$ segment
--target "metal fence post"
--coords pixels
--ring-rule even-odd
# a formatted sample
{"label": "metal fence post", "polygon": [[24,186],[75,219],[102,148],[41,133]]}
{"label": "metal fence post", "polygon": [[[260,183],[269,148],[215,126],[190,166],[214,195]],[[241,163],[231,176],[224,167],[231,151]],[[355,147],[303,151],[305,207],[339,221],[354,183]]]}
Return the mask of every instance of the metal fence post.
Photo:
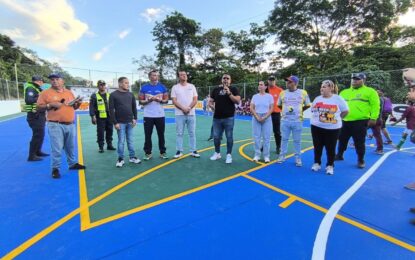
{"label": "metal fence post", "polygon": [[15,74],[16,85],[17,93],[17,97],[18,101],[20,99],[19,95],[19,91],[18,78],[17,69],[17,65],[16,63],[14,64]]}
{"label": "metal fence post", "polygon": [[6,87],[8,96],[8,100],[11,100],[10,95],[9,87],[7,79],[5,80],[6,82]]}
{"label": "metal fence post", "polygon": [[246,83],[244,83],[243,88],[244,98],[246,101]]}
{"label": "metal fence post", "polygon": [[306,77],[304,77],[303,80],[303,89],[306,90],[306,86],[305,88],[306,84],[305,86],[306,82]]}

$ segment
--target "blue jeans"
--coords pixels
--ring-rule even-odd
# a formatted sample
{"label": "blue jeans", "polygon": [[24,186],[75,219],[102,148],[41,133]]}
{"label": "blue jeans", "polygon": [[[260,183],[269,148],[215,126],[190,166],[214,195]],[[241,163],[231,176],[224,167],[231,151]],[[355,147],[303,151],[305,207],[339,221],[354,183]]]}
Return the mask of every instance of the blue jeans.
{"label": "blue jeans", "polygon": [[302,125],[302,121],[289,121],[281,120],[281,133],[282,137],[281,150],[281,156],[286,156],[288,147],[288,143],[291,132],[292,132],[294,147],[296,157],[300,157],[301,153],[301,141]]}
{"label": "blue jeans", "polygon": [[196,124],[195,115],[176,115],[176,150],[179,151],[183,151],[183,139],[184,129],[187,124],[187,128],[189,136],[189,142],[190,150],[191,152],[196,151],[196,145],[195,126]]}
{"label": "blue jeans", "polygon": [[120,130],[117,130],[118,138],[118,145],[117,149],[118,157],[120,158],[124,158],[124,148],[125,138],[127,141],[127,145],[129,153],[129,157],[135,157],[135,153],[133,143],[133,128],[132,123],[125,124],[123,123],[119,123],[120,127]]}
{"label": "blue jeans", "polygon": [[75,131],[74,124],[66,125],[53,122],[48,122],[47,125],[50,139],[51,151],[51,168],[60,168],[61,164],[61,157],[62,149],[64,150],[67,158],[68,167],[74,165],[77,161],[75,160],[74,143]]}
{"label": "blue jeans", "polygon": [[214,140],[215,152],[220,153],[220,148],[221,140],[224,130],[226,135],[227,143],[227,154],[231,154],[232,153],[233,143],[233,133],[234,121],[234,117],[230,117],[228,118],[220,119],[214,118],[213,121],[213,130]]}
{"label": "blue jeans", "polygon": [[[272,121],[271,117],[268,117],[264,122],[260,123],[254,118],[256,117],[252,117],[252,131],[253,135],[254,145],[255,156],[256,156],[260,157],[261,153],[261,146],[263,149],[263,156],[269,158],[270,156],[270,139],[272,131]],[[258,113],[258,115],[263,116],[267,113],[260,114],[262,113]]]}

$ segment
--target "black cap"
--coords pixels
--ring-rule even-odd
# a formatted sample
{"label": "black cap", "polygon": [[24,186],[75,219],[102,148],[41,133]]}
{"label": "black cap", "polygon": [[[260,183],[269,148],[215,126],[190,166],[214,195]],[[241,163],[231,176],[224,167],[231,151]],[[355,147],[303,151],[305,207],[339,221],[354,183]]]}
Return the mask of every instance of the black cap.
{"label": "black cap", "polygon": [[43,81],[43,78],[41,76],[35,75],[32,77],[32,82],[37,81]]}
{"label": "black cap", "polygon": [[97,82],[97,86],[102,85],[106,85],[106,82],[103,80],[98,80]]}
{"label": "black cap", "polygon": [[48,77],[49,79],[56,78],[63,78],[63,77],[60,73],[56,72],[55,73],[51,73]]}
{"label": "black cap", "polygon": [[267,79],[271,81],[276,80],[275,76],[272,75],[268,77],[269,78]]}

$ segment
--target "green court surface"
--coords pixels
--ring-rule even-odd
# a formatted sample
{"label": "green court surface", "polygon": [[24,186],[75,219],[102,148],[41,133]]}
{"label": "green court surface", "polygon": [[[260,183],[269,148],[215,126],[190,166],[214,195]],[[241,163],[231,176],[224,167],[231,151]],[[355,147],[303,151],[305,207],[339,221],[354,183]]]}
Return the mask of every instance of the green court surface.
{"label": "green court surface", "polygon": [[[234,131],[233,164],[225,164],[224,158],[226,153],[226,147],[221,147],[222,159],[218,161],[211,161],[209,158],[214,151],[213,142],[206,141],[210,133],[212,118],[207,116],[198,116],[196,126],[197,148],[202,157],[196,158],[187,155],[179,159],[174,159],[176,136],[173,112],[166,112],[166,118],[167,124],[165,133],[167,152],[170,158],[166,160],[159,158],[158,141],[155,128],[153,134],[153,158],[140,164],[133,164],[128,162],[128,155],[127,146],[125,145],[125,159],[126,163],[123,168],[116,168],[117,151],[106,151],[102,154],[98,153],[96,141],[96,127],[91,124],[89,116],[85,115],[80,115],[80,123],[83,160],[86,165],[95,165],[85,170],[85,188],[81,180],[81,205],[93,201],[87,213],[82,219],[85,228],[89,228],[89,223],[98,225],[142,210],[217,184],[262,166],[249,160],[253,153],[253,149],[251,137],[251,120],[236,120]],[[144,133],[143,126],[140,122],[134,129],[134,145],[137,156],[141,159],[143,155]],[[303,134],[303,149],[311,146],[309,134]],[[184,150],[188,152],[188,136],[185,131],[184,140]],[[117,136],[114,132],[114,145],[117,145]],[[272,140],[271,151],[275,151],[275,144]],[[276,152],[271,152],[272,159],[276,159]],[[222,144],[226,144],[226,138],[223,138]],[[293,149],[290,141],[289,152]]]}

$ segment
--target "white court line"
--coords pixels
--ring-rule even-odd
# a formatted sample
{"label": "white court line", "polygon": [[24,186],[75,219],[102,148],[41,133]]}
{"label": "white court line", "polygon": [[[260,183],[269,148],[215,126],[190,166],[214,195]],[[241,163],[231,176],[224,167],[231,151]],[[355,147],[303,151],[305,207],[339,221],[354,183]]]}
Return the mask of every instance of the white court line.
{"label": "white court line", "polygon": [[0,120],[0,124],[1,123],[15,119],[25,116],[27,115],[25,114],[15,117],[9,118],[4,120]]}
{"label": "white court line", "polygon": [[[332,224],[335,218],[339,211],[343,206],[360,188],[372,175],[389,156],[393,153],[397,152],[397,150],[393,150],[386,153],[365,173],[340,197],[336,201],[329,209],[325,215],[319,227],[314,243],[312,256],[312,260],[324,260],[325,258],[326,249],[328,237]],[[407,148],[401,150],[414,149],[412,148]]]}

